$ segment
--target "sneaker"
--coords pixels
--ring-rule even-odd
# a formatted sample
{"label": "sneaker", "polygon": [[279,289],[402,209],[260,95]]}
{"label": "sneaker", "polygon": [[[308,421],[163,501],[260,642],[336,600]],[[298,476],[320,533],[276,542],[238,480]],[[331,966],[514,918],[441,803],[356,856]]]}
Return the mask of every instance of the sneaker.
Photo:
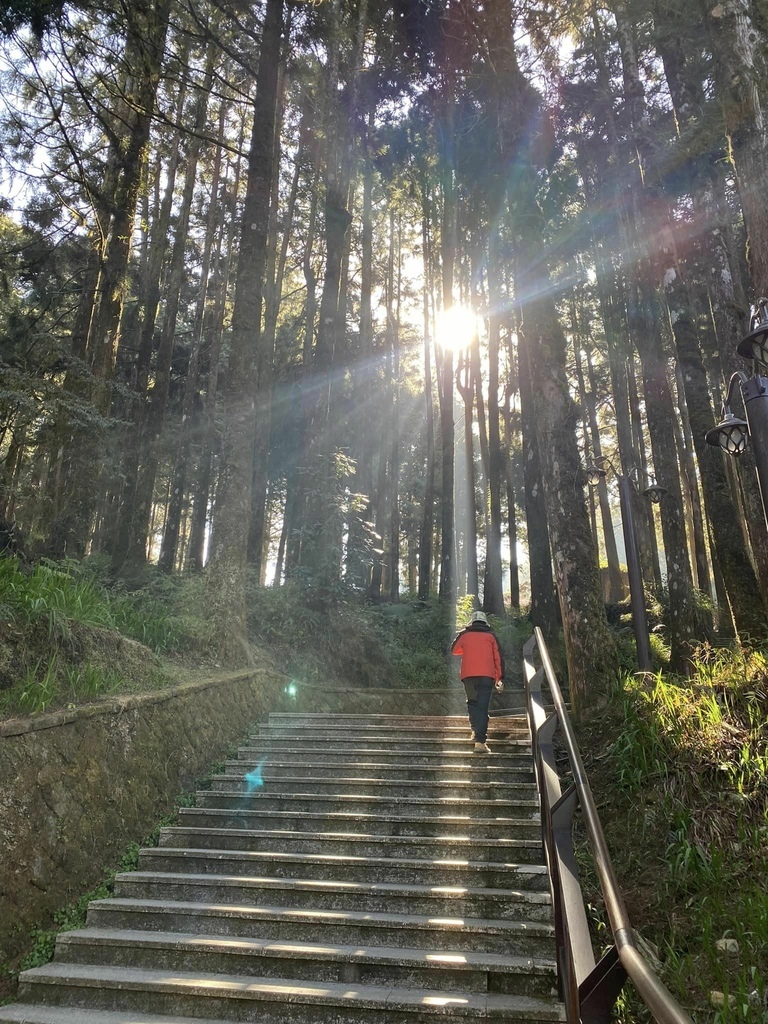
{"label": "sneaker", "polygon": [[474,747],[474,753],[485,753],[490,754],[492,751],[486,743],[475,742]]}

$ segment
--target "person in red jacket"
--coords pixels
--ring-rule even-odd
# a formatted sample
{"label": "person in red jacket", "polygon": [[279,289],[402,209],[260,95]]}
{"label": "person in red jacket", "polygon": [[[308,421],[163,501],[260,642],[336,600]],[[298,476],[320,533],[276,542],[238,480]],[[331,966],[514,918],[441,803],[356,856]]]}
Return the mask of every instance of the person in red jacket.
{"label": "person in red jacket", "polygon": [[459,632],[452,645],[451,654],[461,657],[460,676],[466,693],[468,714],[475,742],[474,751],[480,753],[491,753],[486,742],[489,716],[488,712],[491,698],[495,689],[502,692],[503,659],[496,639],[483,612],[479,611],[473,614],[470,623]]}

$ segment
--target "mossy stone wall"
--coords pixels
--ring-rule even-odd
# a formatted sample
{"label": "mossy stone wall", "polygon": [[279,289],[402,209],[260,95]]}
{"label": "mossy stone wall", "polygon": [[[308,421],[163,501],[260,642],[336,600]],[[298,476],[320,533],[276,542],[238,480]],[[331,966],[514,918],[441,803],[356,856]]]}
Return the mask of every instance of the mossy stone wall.
{"label": "mossy stone wall", "polygon": [[247,671],[156,692],[0,724],[0,965],[29,946],[31,928],[48,922],[54,911],[97,885],[107,867],[115,865],[130,842],[139,842],[171,808],[178,794],[193,789],[195,781],[242,740],[248,726],[272,711],[289,710],[285,693],[286,678],[276,673]]}

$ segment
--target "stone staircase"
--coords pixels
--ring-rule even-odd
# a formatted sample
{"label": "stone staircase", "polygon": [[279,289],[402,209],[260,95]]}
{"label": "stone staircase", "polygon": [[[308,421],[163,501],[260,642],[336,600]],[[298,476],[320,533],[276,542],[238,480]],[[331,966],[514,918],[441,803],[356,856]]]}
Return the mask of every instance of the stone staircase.
{"label": "stone staircase", "polygon": [[117,876],[114,897],[91,904],[86,928],[59,935],[54,962],[21,974],[18,1002],[0,1009],[0,1020],[26,1024],[216,1024],[227,1021],[279,1024],[423,1024],[447,1017],[467,1022],[564,1021],[557,991],[549,885],[543,858],[527,726],[522,716],[491,720],[490,755],[474,755],[466,718],[272,714],[190,808],[181,809],[179,826],[163,829],[159,847],[141,851],[139,870]]}

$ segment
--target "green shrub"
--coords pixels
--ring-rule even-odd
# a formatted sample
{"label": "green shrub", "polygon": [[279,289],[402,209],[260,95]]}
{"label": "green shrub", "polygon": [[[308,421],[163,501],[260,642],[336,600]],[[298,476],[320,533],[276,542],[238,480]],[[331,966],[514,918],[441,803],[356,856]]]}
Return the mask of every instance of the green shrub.
{"label": "green shrub", "polygon": [[42,619],[48,621],[50,633],[63,628],[67,619],[93,626],[115,628],[110,600],[104,590],[92,581],[79,575],[77,563],[70,561],[59,563],[43,560],[28,573],[15,558],[0,558],[0,607],[4,618],[25,623],[33,623]]}
{"label": "green shrub", "polygon": [[108,573],[104,559],[94,558],[78,562],[70,560],[59,563],[43,560],[29,572],[25,571],[15,558],[0,558],[0,618],[28,625],[42,621],[47,624],[49,635],[66,635],[68,621],[117,631],[144,644],[156,653],[165,653],[203,647],[209,642],[205,601],[201,593],[203,582],[198,578],[174,578],[150,568],[143,573],[139,585],[130,590],[120,583],[108,585]]}
{"label": "green shrub", "polygon": [[[763,1020],[768,972],[768,895],[764,884],[768,869],[768,734],[764,728],[768,709],[768,645],[727,650],[701,645],[694,655],[695,670],[691,680],[664,674],[622,677],[606,701],[595,707],[585,728],[593,746],[603,748],[589,768],[608,840],[616,839],[614,854],[622,888],[643,898],[634,900],[633,924],[654,940],[662,953],[664,979],[677,997],[703,1019],[712,1019],[709,991],[723,992],[726,1001],[713,1017],[718,1024]],[[736,938],[739,952],[724,955],[715,945],[720,938]],[[605,737],[614,735],[606,748]]]}

